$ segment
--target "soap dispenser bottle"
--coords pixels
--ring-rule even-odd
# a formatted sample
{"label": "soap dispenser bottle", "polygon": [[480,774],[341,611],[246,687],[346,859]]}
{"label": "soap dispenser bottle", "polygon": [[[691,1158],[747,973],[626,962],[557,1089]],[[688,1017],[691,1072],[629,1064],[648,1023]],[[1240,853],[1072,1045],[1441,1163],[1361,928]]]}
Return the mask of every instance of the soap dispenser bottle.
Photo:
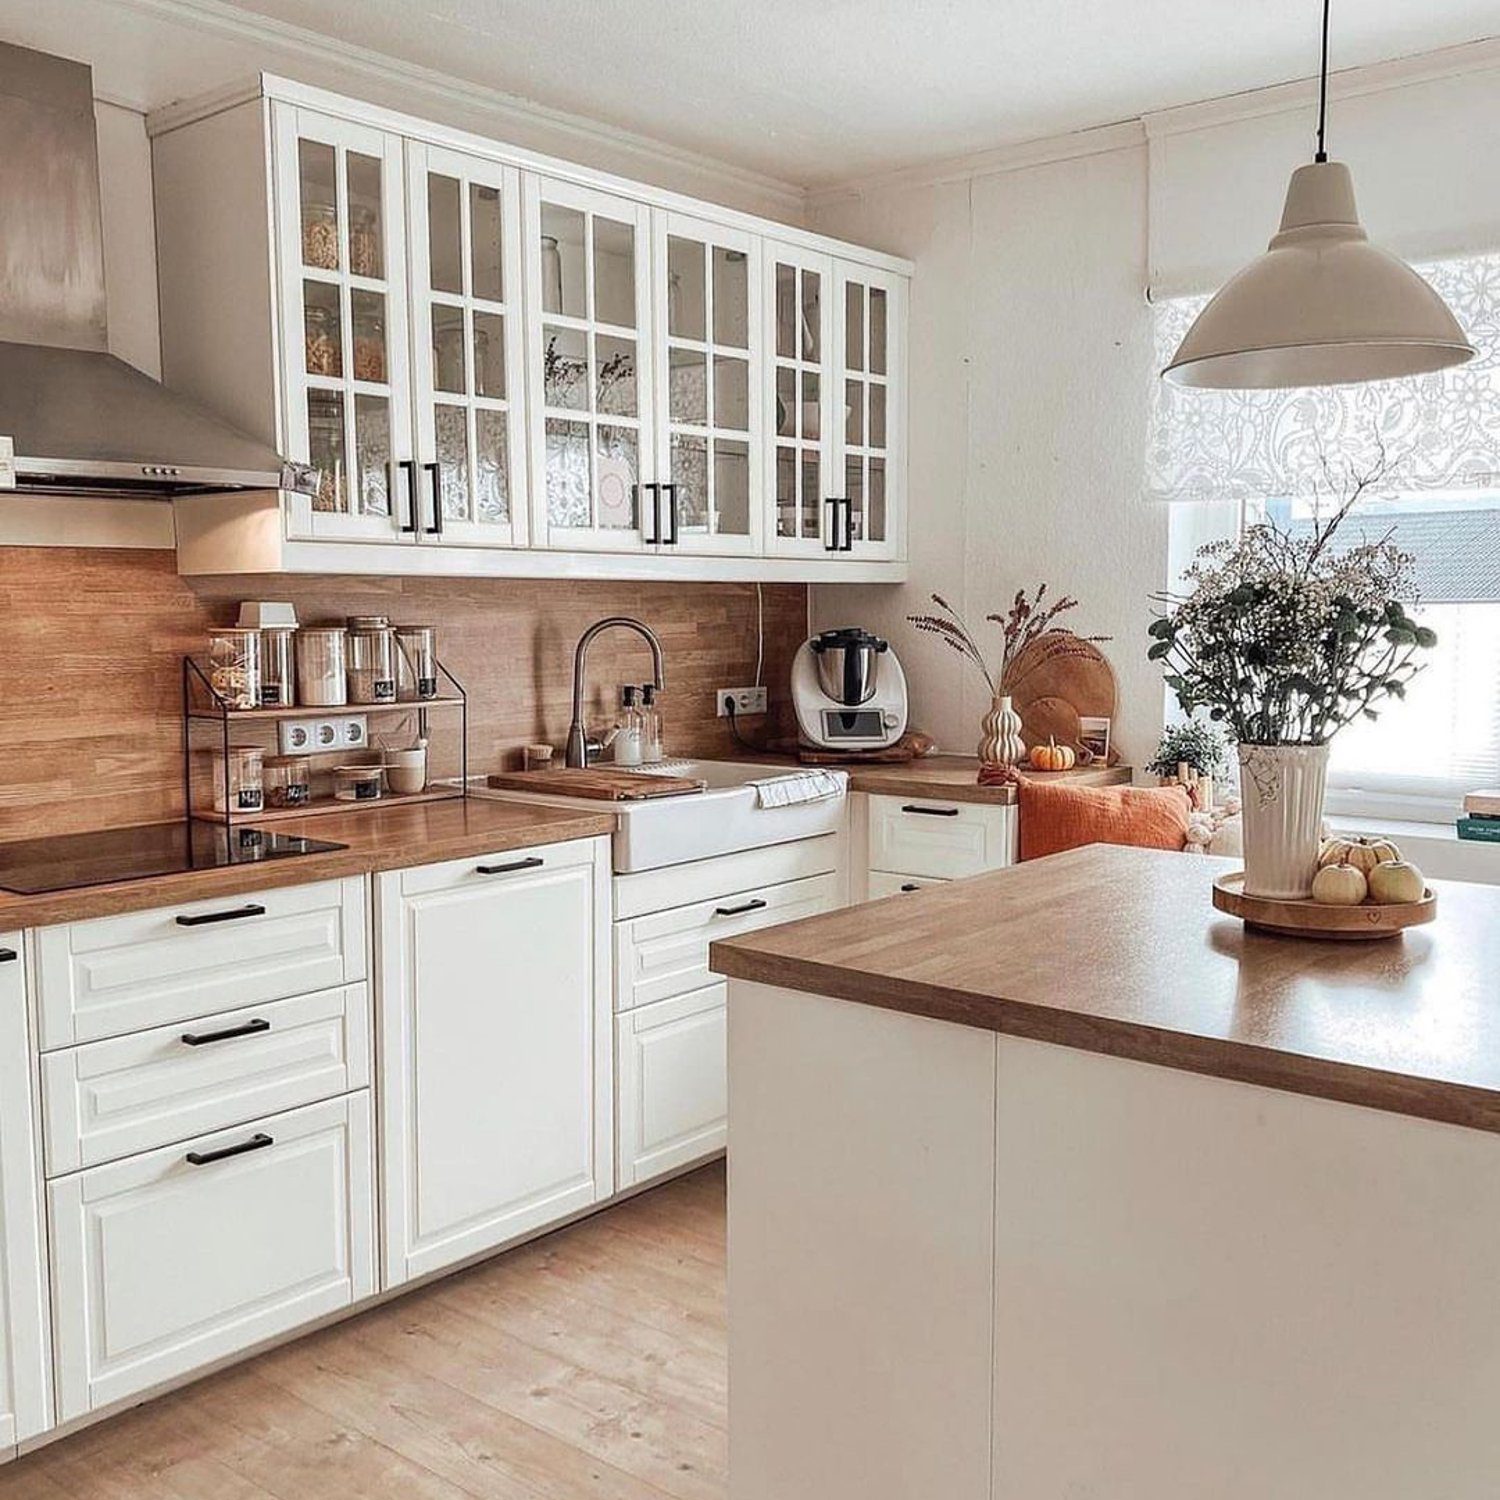
{"label": "soap dispenser bottle", "polygon": [[643,729],[642,750],[642,764],[658,764],[664,757],[661,711],[657,703],[657,691],[654,684],[647,683],[641,688]]}
{"label": "soap dispenser bottle", "polygon": [[626,685],[622,690],[621,714],[612,741],[613,758],[615,763],[622,766],[638,766],[642,763],[644,735],[642,714],[636,703],[637,689],[632,685]]}

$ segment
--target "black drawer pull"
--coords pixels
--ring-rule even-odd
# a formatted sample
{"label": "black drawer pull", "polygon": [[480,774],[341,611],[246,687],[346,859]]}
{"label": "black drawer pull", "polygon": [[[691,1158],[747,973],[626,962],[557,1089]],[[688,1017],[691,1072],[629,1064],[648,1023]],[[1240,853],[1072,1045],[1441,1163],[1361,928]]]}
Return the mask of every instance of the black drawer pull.
{"label": "black drawer pull", "polygon": [[248,1140],[238,1144],[206,1152],[191,1151],[186,1154],[186,1161],[193,1166],[203,1166],[271,1146],[275,1143],[272,1137],[263,1133],[257,1133]]}
{"label": "black drawer pull", "polygon": [[769,904],[766,900],[757,898],[735,907],[716,907],[715,915],[723,917],[735,916],[766,908]]}
{"label": "black drawer pull", "polygon": [[180,1039],[183,1044],[194,1047],[271,1031],[271,1023],[263,1019],[253,1019],[238,1026],[207,1033],[183,1033]]}
{"label": "black drawer pull", "polygon": [[545,862],[543,858],[534,856],[507,863],[494,865],[480,865],[476,867],[476,872],[482,875],[495,875],[542,867]]}
{"label": "black drawer pull", "polygon": [[17,959],[18,955],[15,950],[8,948],[0,948],[0,963],[14,961]]}
{"label": "black drawer pull", "polygon": [[903,806],[901,811],[906,814],[913,814],[946,817],[957,817],[961,810],[956,807],[928,807],[907,804]]}
{"label": "black drawer pull", "polygon": [[899,888],[900,893],[910,893],[918,891],[921,887],[917,884],[913,883],[903,883]]}
{"label": "black drawer pull", "polygon": [[228,910],[198,914],[190,916],[178,915],[175,919],[178,926],[191,927],[257,916],[266,914],[266,907],[256,903],[249,903],[242,907]]}

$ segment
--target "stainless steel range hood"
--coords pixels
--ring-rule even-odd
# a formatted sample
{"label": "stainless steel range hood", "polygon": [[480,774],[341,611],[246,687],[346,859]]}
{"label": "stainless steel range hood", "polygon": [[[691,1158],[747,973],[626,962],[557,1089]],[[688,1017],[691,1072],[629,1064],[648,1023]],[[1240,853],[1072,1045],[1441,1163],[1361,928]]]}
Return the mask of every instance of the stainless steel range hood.
{"label": "stainless steel range hood", "polygon": [[250,488],[305,488],[305,471],[284,463],[274,450],[173,392],[108,352],[98,161],[91,71],[88,66],[0,43],[0,211],[5,219],[0,241],[0,487],[34,493],[106,494],[157,497]]}

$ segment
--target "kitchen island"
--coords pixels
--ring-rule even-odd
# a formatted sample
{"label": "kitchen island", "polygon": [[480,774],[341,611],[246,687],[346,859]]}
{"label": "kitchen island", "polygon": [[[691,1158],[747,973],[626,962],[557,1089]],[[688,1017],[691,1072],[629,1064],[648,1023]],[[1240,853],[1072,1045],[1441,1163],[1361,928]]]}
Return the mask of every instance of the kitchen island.
{"label": "kitchen island", "polygon": [[1476,1500],[1496,1494],[1500,1439],[1500,890],[1442,886],[1437,923],[1375,943],[1321,943],[1256,935],[1211,909],[1209,885],[1226,861],[1097,847],[715,944],[713,967],[729,976],[731,1500],[1070,1500],[1264,1500]]}

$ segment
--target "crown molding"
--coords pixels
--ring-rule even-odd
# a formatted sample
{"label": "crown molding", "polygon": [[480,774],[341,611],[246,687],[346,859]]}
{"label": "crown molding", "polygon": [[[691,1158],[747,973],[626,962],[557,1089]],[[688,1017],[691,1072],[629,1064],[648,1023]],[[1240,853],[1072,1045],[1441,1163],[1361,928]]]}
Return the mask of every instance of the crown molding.
{"label": "crown molding", "polygon": [[[614,127],[366,48],[346,39],[335,40],[288,22],[250,14],[223,0],[108,0],[116,7],[245,41],[272,45],[317,64],[330,65],[398,88],[415,97],[486,113],[501,133],[508,122],[526,128],[545,127],[558,136],[557,149],[589,153],[602,148],[621,155],[645,169],[675,168],[777,203],[785,213],[800,220],[806,209],[806,194],[800,185],[625,129]],[[166,116],[167,111],[149,111],[143,103],[117,100],[124,107]]]}

